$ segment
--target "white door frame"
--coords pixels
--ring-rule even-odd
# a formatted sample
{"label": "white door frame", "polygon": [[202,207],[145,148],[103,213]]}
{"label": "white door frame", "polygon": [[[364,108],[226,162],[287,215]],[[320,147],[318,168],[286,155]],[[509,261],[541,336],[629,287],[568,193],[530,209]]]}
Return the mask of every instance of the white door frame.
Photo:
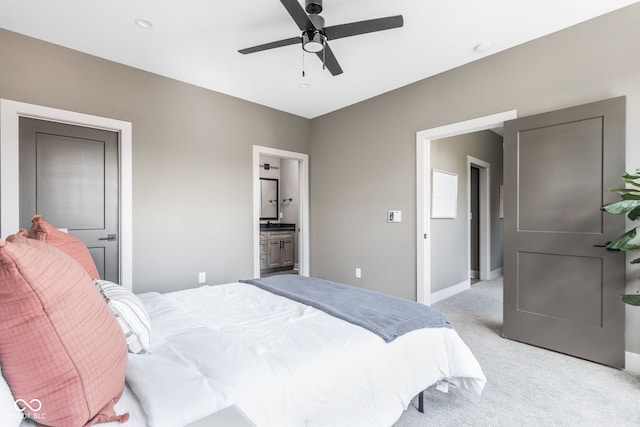
{"label": "white door frame", "polygon": [[299,274],[303,276],[309,276],[310,273],[309,250],[309,165],[308,154],[294,152],[262,146],[253,145],[253,211],[254,245],[253,255],[254,267],[254,277],[260,277],[260,208],[261,204],[260,199],[260,155],[270,156],[298,161],[299,169],[298,173],[299,181],[299,223],[296,227],[300,230],[298,234],[298,252]]}
{"label": "white door frame", "polygon": [[416,132],[416,196],[417,244],[417,301],[428,306],[432,303],[430,271],[430,260],[431,246],[430,237],[430,213],[431,185],[430,172],[431,168],[430,155],[431,140],[484,130],[502,127],[505,120],[517,119],[517,110],[511,110],[482,117]]}
{"label": "white door frame", "polygon": [[[480,218],[479,227],[479,272],[480,280],[486,280],[490,279],[490,257],[491,245],[490,238],[491,234],[490,229],[490,174],[490,163],[484,161],[467,155],[467,171],[473,166],[479,168],[479,214]],[[468,227],[466,235],[467,237],[467,248],[469,271],[471,264],[470,249],[471,245],[470,224],[471,223],[467,222]],[[471,195],[471,173],[467,174],[467,206],[470,207]]]}
{"label": "white door frame", "polygon": [[119,229],[120,284],[131,291],[133,286],[132,261],[132,123],[124,121],[4,99],[0,99],[0,236],[3,238],[18,231],[19,225],[19,117],[26,117],[119,132],[119,208],[120,212]]}

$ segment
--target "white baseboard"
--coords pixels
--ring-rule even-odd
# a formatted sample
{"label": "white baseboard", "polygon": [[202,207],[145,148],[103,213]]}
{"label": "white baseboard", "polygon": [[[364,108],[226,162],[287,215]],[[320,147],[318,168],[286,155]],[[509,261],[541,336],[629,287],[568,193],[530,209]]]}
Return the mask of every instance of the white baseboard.
{"label": "white baseboard", "polygon": [[447,298],[464,291],[470,289],[471,285],[469,280],[464,281],[457,284],[433,293],[431,295],[431,304],[441,301]]}
{"label": "white baseboard", "polygon": [[636,353],[629,352],[625,352],[625,370],[631,373],[636,375],[640,375],[640,354]]}
{"label": "white baseboard", "polygon": [[501,266],[500,268],[490,271],[488,280],[492,280],[502,276],[503,274],[503,269]]}

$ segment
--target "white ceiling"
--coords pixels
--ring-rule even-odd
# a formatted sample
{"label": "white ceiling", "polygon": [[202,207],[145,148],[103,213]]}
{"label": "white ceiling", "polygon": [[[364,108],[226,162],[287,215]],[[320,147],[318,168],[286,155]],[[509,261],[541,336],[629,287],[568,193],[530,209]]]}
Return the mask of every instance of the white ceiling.
{"label": "white ceiling", "polygon": [[[331,76],[314,54],[304,54],[306,77],[302,78],[303,54],[299,44],[248,55],[238,54],[238,49],[300,35],[300,31],[279,0],[175,0],[0,0],[0,27],[104,58],[308,118],[313,118],[556,31],[638,1],[627,0],[324,0],[324,16],[327,26],[400,14],[404,15],[404,28],[334,40],[330,46],[344,71],[340,76]],[[137,17],[153,22],[153,29],[145,30],[135,24]],[[485,53],[474,52],[474,46],[489,41],[492,49]],[[307,89],[299,86],[304,82],[311,84]]]}

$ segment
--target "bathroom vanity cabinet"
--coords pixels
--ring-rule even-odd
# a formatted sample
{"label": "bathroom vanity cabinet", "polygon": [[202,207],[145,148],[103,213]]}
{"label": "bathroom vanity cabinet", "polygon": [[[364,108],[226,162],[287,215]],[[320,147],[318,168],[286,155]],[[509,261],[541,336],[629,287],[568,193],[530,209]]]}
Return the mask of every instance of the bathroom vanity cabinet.
{"label": "bathroom vanity cabinet", "polygon": [[261,273],[267,273],[290,269],[294,268],[295,258],[294,242],[295,224],[268,224],[266,225],[261,225],[260,240],[260,263]]}

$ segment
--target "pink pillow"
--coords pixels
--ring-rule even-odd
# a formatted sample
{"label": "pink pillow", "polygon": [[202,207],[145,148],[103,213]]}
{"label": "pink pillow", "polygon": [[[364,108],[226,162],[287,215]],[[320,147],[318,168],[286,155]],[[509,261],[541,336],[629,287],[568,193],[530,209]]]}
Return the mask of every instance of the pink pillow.
{"label": "pink pillow", "polygon": [[27,238],[25,229],[0,242],[0,360],[2,371],[16,400],[29,403],[31,408],[23,406],[25,414],[40,424],[50,426],[80,426],[109,421],[127,421],[128,414],[116,416],[114,406],[124,389],[124,375],[127,358],[127,346],[119,325],[93,284],[91,279],[81,266],[65,253],[41,241]]}
{"label": "pink pillow", "polygon": [[47,222],[39,215],[35,215],[32,219],[32,226],[27,237],[35,239],[41,240],[56,247],[69,255],[82,265],[92,279],[100,279],[99,273],[91,255],[85,244],[73,235],[64,232],[57,229]]}

